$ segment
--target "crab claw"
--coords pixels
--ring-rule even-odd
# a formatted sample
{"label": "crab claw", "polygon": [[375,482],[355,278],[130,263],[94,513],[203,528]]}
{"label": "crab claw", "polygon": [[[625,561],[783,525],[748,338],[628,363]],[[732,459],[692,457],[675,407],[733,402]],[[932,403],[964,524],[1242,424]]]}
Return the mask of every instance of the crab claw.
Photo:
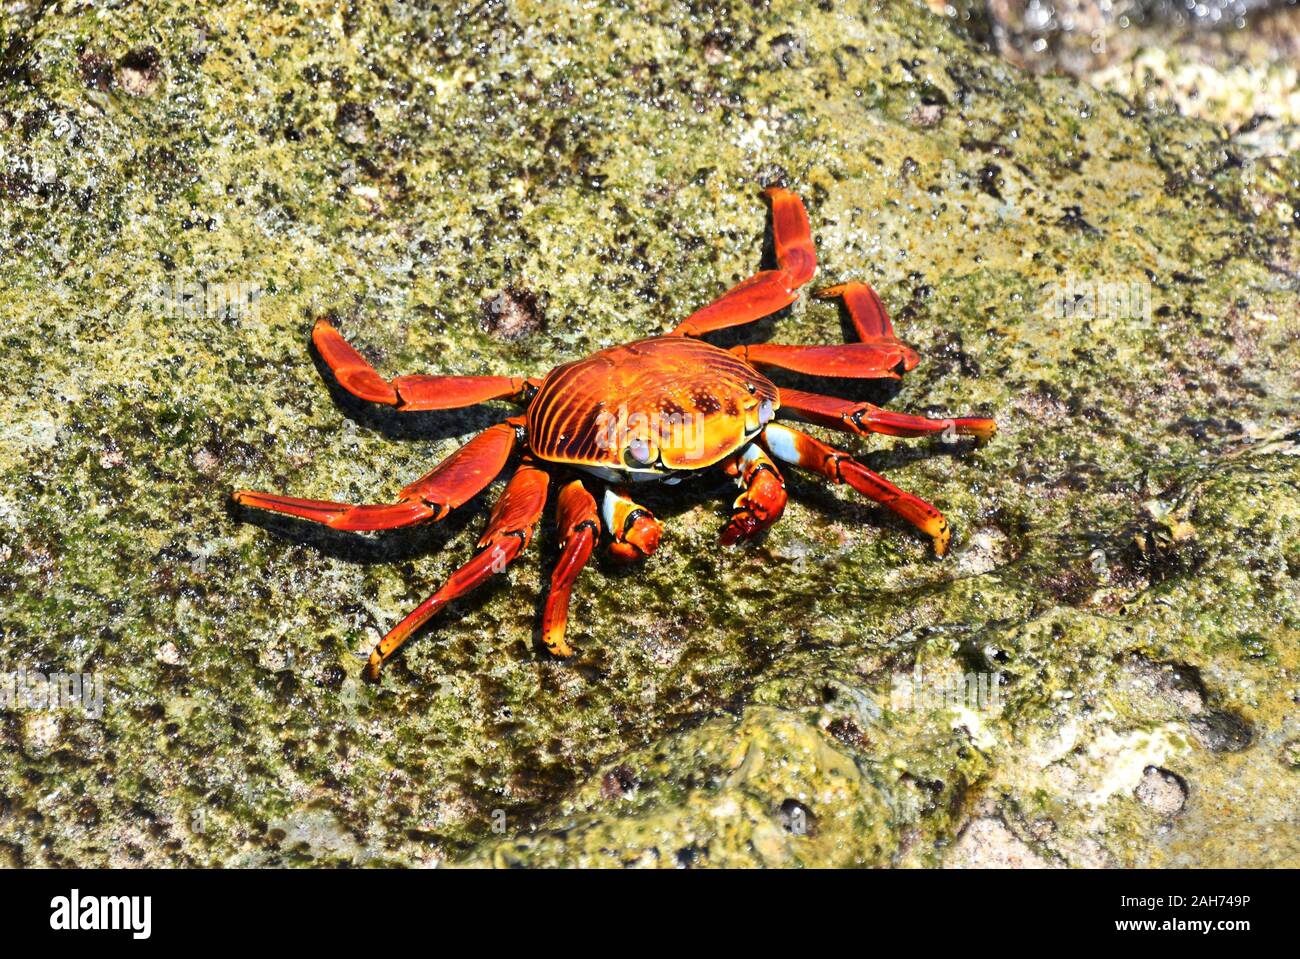
{"label": "crab claw", "polygon": [[620,561],[631,562],[647,557],[654,553],[658,547],[661,535],[661,525],[649,512],[640,511],[632,514],[629,522],[624,528],[621,538],[611,542],[609,549],[611,555]]}
{"label": "crab claw", "polygon": [[723,545],[732,545],[742,539],[752,538],[774,524],[782,516],[787,498],[784,482],[769,459],[754,446],[753,452],[746,455],[740,480],[744,488],[733,504],[734,514],[720,536]]}
{"label": "crab claw", "polygon": [[652,513],[632,500],[625,492],[607,488],[602,507],[602,520],[611,537],[609,548],[610,555],[620,562],[631,562],[646,558],[655,552],[660,542],[661,526]]}

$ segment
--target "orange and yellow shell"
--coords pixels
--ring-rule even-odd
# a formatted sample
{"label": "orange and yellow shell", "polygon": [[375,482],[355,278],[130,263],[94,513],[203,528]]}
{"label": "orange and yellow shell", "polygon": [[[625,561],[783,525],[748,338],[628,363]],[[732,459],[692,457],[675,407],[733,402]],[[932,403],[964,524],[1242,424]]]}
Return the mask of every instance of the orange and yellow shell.
{"label": "orange and yellow shell", "polygon": [[612,347],[555,369],[545,377],[527,411],[528,446],[535,456],[553,462],[622,472],[656,474],[709,467],[738,450],[769,422],[780,403],[777,387],[736,355],[696,339],[666,335]]}

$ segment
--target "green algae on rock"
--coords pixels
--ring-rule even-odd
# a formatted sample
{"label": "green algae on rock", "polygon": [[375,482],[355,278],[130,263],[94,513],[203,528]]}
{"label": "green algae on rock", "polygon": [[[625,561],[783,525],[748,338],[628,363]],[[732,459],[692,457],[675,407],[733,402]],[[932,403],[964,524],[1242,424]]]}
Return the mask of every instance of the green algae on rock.
{"label": "green algae on rock", "polygon": [[[104,713],[0,711],[0,849],[11,864],[585,863],[632,864],[1300,864],[1295,744],[1300,557],[1297,261],[1292,238],[1300,165],[1258,166],[1220,127],[1146,111],[1065,78],[1032,79],[979,52],[920,5],[588,5],[489,2],[432,11],[362,1],[330,14],[298,3],[150,4],[150,10],[43,7],[15,15],[0,62],[0,314],[10,388],[0,399],[0,671],[101,673],[108,687]],[[995,414],[1003,432],[983,450],[882,438],[868,445],[867,463],[945,510],[957,533],[947,562],[875,508],[795,474],[787,517],[755,548],[717,549],[730,487],[708,481],[646,497],[665,524],[665,547],[643,568],[596,567],[579,581],[572,623],[576,662],[548,661],[531,634],[554,531],[498,583],[442,615],[373,688],[358,673],[373,641],[469,553],[484,515],[480,501],[438,526],[371,539],[252,519],[226,505],[235,485],[362,501],[415,478],[500,410],[394,417],[345,405],[324,385],[305,349],[312,318],[329,314],[386,372],[537,373],[596,348],[660,331],[754,268],[764,226],[757,188],[779,178],[806,197],[821,258],[820,283],[869,278],[922,358],[893,401],[901,410]],[[805,300],[757,333],[787,342],[830,342],[841,334],[834,306]],[[899,694],[912,679],[949,689],[968,675],[1000,677],[996,705]],[[1143,309],[1060,309],[1062,294],[1138,284]],[[1179,777],[1186,803],[1151,805],[1148,767]]]}

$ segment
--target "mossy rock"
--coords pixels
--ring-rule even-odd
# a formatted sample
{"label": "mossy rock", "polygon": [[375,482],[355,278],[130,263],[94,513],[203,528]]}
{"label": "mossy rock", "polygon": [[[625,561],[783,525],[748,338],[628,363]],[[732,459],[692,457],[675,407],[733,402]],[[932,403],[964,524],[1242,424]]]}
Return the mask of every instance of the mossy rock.
{"label": "mossy rock", "polygon": [[[96,673],[108,687],[103,713],[0,711],[0,850],[25,865],[359,863],[976,864],[994,836],[1021,858],[1068,864],[1195,865],[1300,864],[1294,757],[1300,538],[1295,158],[1266,165],[1243,156],[1222,128],[1155,113],[1066,79],[1033,79],[990,57],[919,4],[765,5],[467,3],[436,13],[361,1],[329,14],[293,4],[163,2],[142,9],[41,7],[14,14],[0,62],[0,330],[8,387],[0,397],[0,644],[7,670]],[[757,267],[765,233],[759,186],[780,180],[807,199],[822,263],[817,283],[870,279],[923,360],[895,392],[857,394],[917,413],[996,415],[1002,430],[989,446],[839,438],[892,480],[942,507],[956,529],[953,555],[939,562],[909,529],[843,490],[791,474],[788,514],[759,545],[721,551],[716,541],[734,490],[722,478],[646,494],[667,530],[661,553],[633,570],[596,562],[575,590],[572,662],[550,661],[533,638],[555,530],[495,584],[447,611],[370,686],[359,671],[375,640],[471,553],[490,493],[440,525],[380,537],[334,534],[231,510],[228,491],[245,486],[348,501],[384,500],[505,409],[389,416],[346,404],[323,381],[306,347],[312,319],[327,314],[386,372],[537,374],[591,350],[663,330]],[[893,695],[917,669],[934,680],[997,672],[1005,681],[989,709]],[[836,342],[842,331],[834,305],[806,299],[753,332],[783,342]],[[1172,819],[1145,807],[1135,793],[1150,765],[1182,778],[1188,800]],[[1097,286],[1140,291],[1126,311],[1053,309],[1063,293]],[[1243,749],[1203,734],[1210,713],[1249,733]]]}

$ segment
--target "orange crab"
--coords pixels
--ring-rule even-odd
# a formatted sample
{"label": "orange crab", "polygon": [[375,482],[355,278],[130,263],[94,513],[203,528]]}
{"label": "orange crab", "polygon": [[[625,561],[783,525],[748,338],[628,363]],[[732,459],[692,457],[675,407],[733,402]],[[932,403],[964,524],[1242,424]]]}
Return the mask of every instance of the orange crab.
{"label": "orange crab", "polygon": [[[935,419],[890,412],[874,405],[775,386],[759,367],[837,378],[895,378],[917,365],[918,355],[896,337],[880,299],[866,283],[847,283],[815,294],[843,299],[859,341],[839,345],[745,345],[723,350],[697,337],[763,318],[791,304],[817,269],[807,211],[797,195],[777,186],[764,191],[769,201],[777,268],[756,273],[683,321],[671,333],[602,350],[539,377],[413,375],[386,380],[323,319],[312,330],[313,343],[341,386],[357,398],[407,411],[451,409],[503,398],[520,403],[524,411],[478,434],[390,503],[364,506],[240,490],[232,494],[237,503],[318,522],[339,530],[386,530],[442,519],[490,484],[517,450],[521,459],[497,502],[475,556],[386,635],[370,654],[367,674],[377,680],[382,664],[437,611],[506,567],[527,546],[543,513],[553,474],[570,475],[555,499],[561,550],[542,616],[542,640],[552,655],[572,655],[565,633],[571,588],[605,529],[615,556],[628,561],[652,555],[660,542],[660,523],[631,497],[629,489],[642,480],[674,483],[700,470],[720,468],[742,488],[722,537],[724,544],[755,536],[780,518],[786,502],[785,486],[774,460],[795,465],[848,485],[930,535],[937,555],[945,554],[952,534],[940,510],[895,486],[844,452],[774,419],[782,413],[857,435],[919,436],[947,432],[988,440],[997,428],[990,418]],[[587,487],[595,481],[603,488],[600,505]]]}

